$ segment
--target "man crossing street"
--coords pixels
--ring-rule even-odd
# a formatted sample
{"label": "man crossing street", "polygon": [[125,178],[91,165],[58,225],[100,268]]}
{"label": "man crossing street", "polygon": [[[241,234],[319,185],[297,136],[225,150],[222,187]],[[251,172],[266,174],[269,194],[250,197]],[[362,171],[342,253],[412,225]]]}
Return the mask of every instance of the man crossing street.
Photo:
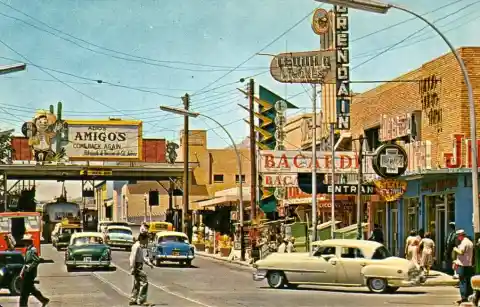
{"label": "man crossing street", "polygon": [[35,286],[35,280],[37,276],[38,265],[40,264],[41,260],[38,255],[36,248],[31,244],[27,249],[25,257],[25,264],[23,268],[21,273],[21,277],[23,280],[20,296],[19,306],[24,307],[28,306],[28,301],[30,294],[34,296],[38,300],[42,303],[42,306],[47,306],[50,300],[43,295]]}
{"label": "man crossing street", "polygon": [[151,306],[153,305],[146,302],[147,298],[148,290],[148,281],[146,273],[143,269],[143,265],[145,264],[153,268],[153,265],[147,256],[147,254],[145,251],[148,247],[148,239],[147,234],[141,233],[136,241],[132,247],[129,261],[130,259],[131,274],[134,278],[134,281],[131,295],[129,305],[136,305]]}

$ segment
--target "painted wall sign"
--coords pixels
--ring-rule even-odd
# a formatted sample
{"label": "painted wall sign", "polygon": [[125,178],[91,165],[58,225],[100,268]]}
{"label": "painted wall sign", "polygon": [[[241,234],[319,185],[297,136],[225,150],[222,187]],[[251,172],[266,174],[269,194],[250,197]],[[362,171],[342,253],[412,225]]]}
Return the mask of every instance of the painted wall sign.
{"label": "painted wall sign", "polygon": [[403,145],[403,146],[407,154],[408,160],[408,167],[405,173],[411,174],[418,173],[423,171],[432,169],[432,159],[431,155],[432,147],[431,141],[416,141]]}
{"label": "painted wall sign", "polygon": [[[314,162],[310,151],[278,151],[262,150],[260,153],[260,160],[259,173],[270,173],[274,174],[289,173],[311,172],[311,168]],[[353,173],[357,172],[359,167],[358,163],[357,154],[353,152],[337,152],[335,155],[335,163],[336,167],[335,171],[338,173]],[[332,156],[330,152],[317,152],[316,164],[318,173],[331,173]]]}
{"label": "painted wall sign", "polygon": [[[452,134],[452,148],[451,152],[443,153],[444,167],[452,169],[468,167],[471,168],[472,164],[472,153],[471,148],[472,143],[471,139],[467,139],[464,134]],[[477,161],[480,161],[480,151],[478,154]],[[478,146],[480,146],[480,140],[477,139]]]}
{"label": "painted wall sign", "polygon": [[350,78],[349,55],[349,25],[348,8],[343,6],[334,6],[335,22],[335,38],[336,60],[336,102],[337,130],[350,130],[350,100],[351,96],[350,89]]}
{"label": "painted wall sign", "polygon": [[119,120],[97,121],[67,120],[68,126],[68,142],[65,147],[65,151],[70,160],[91,160],[106,161],[110,160],[121,161],[137,161],[142,159],[142,121],[123,121]]}
{"label": "painted wall sign", "polygon": [[384,200],[388,202],[397,200],[406,192],[407,186],[407,182],[405,181],[390,179],[383,179],[374,181],[374,183],[377,189],[376,190],[379,195],[383,197]]}
{"label": "painted wall sign", "polygon": [[275,56],[272,60],[270,66],[270,72],[272,77],[277,81],[283,83],[307,83],[322,84],[328,80],[334,80],[335,76],[335,51],[309,51],[307,52],[282,53]]}
{"label": "painted wall sign", "polygon": [[438,131],[442,130],[441,126],[443,119],[443,111],[441,105],[440,94],[441,90],[440,87],[441,81],[437,78],[435,74],[430,76],[422,79],[419,83],[419,92],[421,97],[422,113],[426,115],[427,122],[429,126],[438,126]]}
{"label": "painted wall sign", "polygon": [[327,11],[321,8],[317,8],[314,12],[313,14],[312,23],[312,29],[315,34],[320,35],[325,34],[329,29],[329,25],[330,23],[328,13]]}
{"label": "painted wall sign", "polygon": [[404,114],[397,116],[389,117],[386,115],[381,115],[380,120],[379,141],[383,142],[400,138],[405,136],[410,135],[412,122],[411,119],[411,114],[407,113],[408,114]]}
{"label": "painted wall sign", "polygon": [[405,173],[408,165],[408,159],[407,154],[403,148],[399,145],[395,144],[385,144],[380,147],[375,151],[372,162],[374,171],[382,178],[394,178],[400,176]]}

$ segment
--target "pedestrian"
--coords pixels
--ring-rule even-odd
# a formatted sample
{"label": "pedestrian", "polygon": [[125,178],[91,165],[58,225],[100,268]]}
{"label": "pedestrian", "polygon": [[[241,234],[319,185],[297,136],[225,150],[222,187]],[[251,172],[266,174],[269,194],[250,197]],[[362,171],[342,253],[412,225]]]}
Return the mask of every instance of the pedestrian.
{"label": "pedestrian", "polygon": [[434,261],[434,256],[435,244],[433,240],[431,238],[431,233],[427,231],[424,236],[420,243],[420,249],[422,250],[421,257],[421,267],[425,270],[426,276],[428,276]]}
{"label": "pedestrian", "polygon": [[289,240],[287,245],[286,248],[287,253],[291,253],[295,252],[295,246],[294,248],[295,238],[293,237],[292,236]]}
{"label": "pedestrian", "polygon": [[461,244],[453,249],[457,256],[455,262],[457,266],[457,271],[459,278],[459,287],[461,299],[456,302],[459,305],[464,302],[468,302],[468,298],[473,292],[471,285],[471,278],[474,274],[474,270],[472,261],[473,257],[473,244],[471,240],[467,237],[463,229],[460,229],[455,232]]}
{"label": "pedestrian", "polygon": [[411,260],[409,257],[409,253],[408,253],[410,245],[412,245],[413,242],[417,240],[417,233],[415,230],[411,230],[408,237],[407,237],[405,245],[405,256],[407,260]]}
{"label": "pedestrian", "polygon": [[375,241],[379,243],[384,244],[384,238],[383,231],[380,225],[376,224],[375,225],[371,235],[369,239],[371,241]]}
{"label": "pedestrian", "polygon": [[19,276],[22,278],[22,284],[19,303],[19,307],[24,307],[28,306],[28,300],[30,295],[32,295],[43,304],[41,305],[46,307],[50,300],[43,295],[35,286],[35,280],[37,276],[38,266],[40,264],[41,260],[38,255],[36,248],[31,244],[27,249],[25,257],[25,263]]}
{"label": "pedestrian", "polygon": [[287,244],[287,240],[285,239],[283,239],[282,243],[278,246],[277,253],[285,253],[286,251]]}
{"label": "pedestrian", "polygon": [[415,267],[419,268],[420,265],[418,264],[420,263],[419,258],[419,242],[421,242],[417,239],[414,239],[410,245],[409,245],[407,253],[407,259],[409,259],[411,263],[415,265]]}
{"label": "pedestrian", "polygon": [[[139,234],[138,239],[136,239],[134,244],[132,247],[130,256],[129,261],[130,259],[131,274],[134,278],[133,286],[131,295],[129,305],[142,305],[146,306],[153,305],[146,302],[147,298],[148,290],[148,281],[146,273],[143,269],[143,265],[146,264],[152,268],[154,267],[150,260],[146,255],[145,251],[143,250],[148,248],[148,241],[145,237],[148,236],[145,234]],[[141,242],[147,242],[146,244],[141,244]]]}
{"label": "pedestrian", "polygon": [[453,248],[458,245],[455,244],[456,237],[455,230],[455,222],[449,222],[449,231],[446,239],[445,246],[445,251],[444,258],[445,256],[446,266],[447,270],[451,273],[453,262],[455,258],[453,254]]}

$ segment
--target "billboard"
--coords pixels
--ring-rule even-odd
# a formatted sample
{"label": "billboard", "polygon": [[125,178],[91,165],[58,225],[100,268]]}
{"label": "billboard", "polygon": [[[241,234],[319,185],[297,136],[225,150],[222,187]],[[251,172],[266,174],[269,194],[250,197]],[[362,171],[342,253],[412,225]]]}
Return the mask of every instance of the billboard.
{"label": "billboard", "polygon": [[68,141],[64,146],[66,156],[72,161],[107,161],[111,160],[118,161],[142,161],[142,121],[104,120],[66,120],[68,125],[67,134]]}

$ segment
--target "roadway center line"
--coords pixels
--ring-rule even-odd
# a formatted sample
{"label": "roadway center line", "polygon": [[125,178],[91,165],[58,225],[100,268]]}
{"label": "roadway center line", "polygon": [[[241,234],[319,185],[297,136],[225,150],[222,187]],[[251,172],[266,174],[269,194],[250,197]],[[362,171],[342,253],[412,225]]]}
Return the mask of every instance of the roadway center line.
{"label": "roadway center line", "polygon": [[101,276],[96,272],[93,272],[92,275],[99,280],[105,284],[109,286],[121,295],[128,298],[131,296],[125,292],[115,285]]}
{"label": "roadway center line", "polygon": [[[187,297],[179,293],[171,291],[167,287],[158,285],[153,283],[149,280],[149,284],[154,287],[166,293],[188,301],[195,304],[205,307],[216,307],[212,305],[209,305],[200,301]],[[119,270],[131,276],[131,273],[124,269],[118,265],[112,262],[110,263],[113,265]],[[109,283],[108,280],[107,283]]]}

